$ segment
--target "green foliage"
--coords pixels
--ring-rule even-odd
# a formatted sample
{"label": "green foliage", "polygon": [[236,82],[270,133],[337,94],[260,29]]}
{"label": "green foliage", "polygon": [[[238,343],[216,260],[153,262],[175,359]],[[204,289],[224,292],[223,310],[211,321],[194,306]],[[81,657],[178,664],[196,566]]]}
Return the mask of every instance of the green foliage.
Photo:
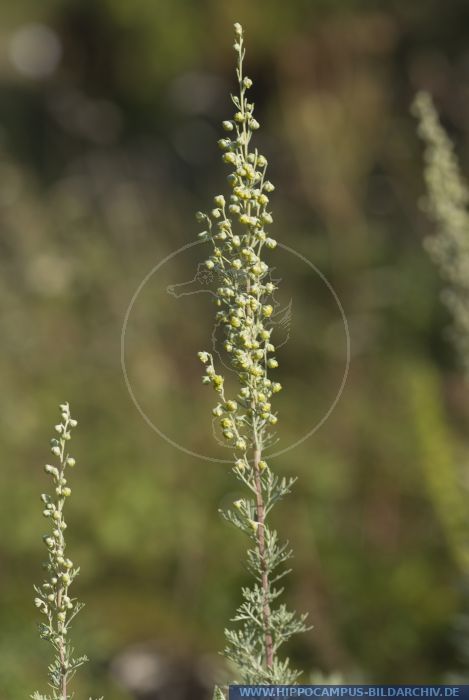
{"label": "green foliage", "polygon": [[299,617],[277,601],[283,590],[275,585],[288,571],[278,569],[292,556],[288,545],[279,543],[277,534],[268,524],[267,519],[275,503],[289,493],[295,479],[279,479],[261,456],[274,439],[272,428],[278,421],[271,404],[272,397],[282,386],[269,378],[269,371],[278,367],[272,340],[275,284],[271,280],[271,270],[262,257],[264,247],[274,249],[277,242],[266,234],[265,227],[273,221],[268,205],[273,186],[266,178],[267,160],[257,149],[250,150],[251,137],[260,125],[253,116],[254,104],[247,99],[247,92],[252,86],[252,80],[243,74],[244,45],[242,27],[236,22],[234,47],[237,55],[237,75],[239,94],[231,97],[236,109],[234,119],[222,122],[228,137],[220,140],[219,145],[224,152],[223,161],[234,168],[228,178],[232,191],[229,205],[221,194],[214,198],[216,207],[209,216],[201,213],[196,217],[208,227],[199,236],[213,244],[213,252],[206,262],[206,267],[213,272],[216,283],[217,324],[223,327],[225,339],[224,348],[239,383],[236,399],[228,398],[225,387],[225,378],[216,371],[212,353],[204,351],[198,354],[206,369],[203,382],[212,386],[220,399],[212,412],[226,444],[234,450],[234,474],[248,495],[234,502],[234,508],[223,512],[225,519],[248,536],[251,542],[247,557],[248,569],[254,580],[253,586],[242,588],[243,601],[232,621],[238,624],[234,630],[226,630],[225,657],[234,664],[245,683],[294,683],[300,674],[290,668],[289,659],[281,660],[278,655],[280,647],[295,634],[305,631],[305,616]]}

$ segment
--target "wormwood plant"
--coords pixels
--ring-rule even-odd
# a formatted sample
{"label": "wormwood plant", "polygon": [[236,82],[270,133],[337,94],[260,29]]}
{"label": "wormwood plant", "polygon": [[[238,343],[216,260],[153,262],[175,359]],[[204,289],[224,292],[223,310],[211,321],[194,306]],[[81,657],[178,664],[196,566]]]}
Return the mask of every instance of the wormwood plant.
{"label": "wormwood plant", "polygon": [[88,660],[86,656],[74,658],[69,636],[71,622],[84,605],[70,595],[70,588],[79,571],[65,553],[66,548],[65,533],[67,526],[65,519],[64,508],[66,500],[71,494],[65,474],[67,468],[75,467],[75,459],[69,454],[67,446],[71,436],[71,430],[77,425],[77,421],[71,417],[69,403],[60,404],[61,422],[55,426],[56,435],[51,441],[51,451],[56,460],[57,466],[45,464],[45,472],[51,477],[52,483],[53,495],[42,493],[41,498],[44,507],[43,514],[50,524],[50,532],[43,537],[47,552],[47,559],[43,565],[47,575],[42,585],[34,587],[36,593],[35,604],[46,620],[39,624],[40,637],[49,642],[53,650],[53,659],[48,668],[49,685],[52,689],[52,695],[43,695],[37,692],[32,696],[35,700],[66,700],[71,697],[69,685],[78,668]]}
{"label": "wormwood plant", "polygon": [[469,372],[469,188],[462,175],[455,155],[453,145],[441,124],[431,98],[427,93],[422,92],[417,95],[413,105],[413,110],[419,121],[419,133],[425,144],[425,166],[424,173],[427,189],[426,209],[436,224],[436,232],[425,240],[425,247],[438,268],[445,283],[442,298],[452,316],[453,322],[450,334],[466,373]]}
{"label": "wormwood plant", "polygon": [[[202,351],[198,355],[205,367],[203,382],[212,386],[219,398],[212,412],[225,442],[233,451],[233,472],[246,494],[222,515],[250,539],[246,565],[253,578],[252,586],[241,589],[243,600],[233,620],[236,628],[226,630],[226,658],[233,662],[242,681],[255,684],[294,683],[300,674],[290,668],[289,660],[279,658],[279,648],[294,634],[305,631],[305,616],[298,616],[277,601],[283,590],[276,584],[289,571],[279,568],[292,556],[288,545],[280,542],[277,534],[268,523],[273,506],[290,491],[295,479],[279,478],[263,458],[264,451],[272,442],[277,416],[272,407],[272,397],[283,388],[269,377],[270,371],[278,367],[272,336],[273,294],[277,286],[271,281],[269,265],[261,258],[265,248],[273,249],[277,242],[265,232],[273,220],[269,208],[269,195],[275,188],[266,177],[267,160],[257,149],[250,147],[252,135],[260,127],[253,115],[254,105],[246,95],[252,84],[251,79],[243,74],[244,45],[242,26],[236,22],[234,47],[237,57],[237,76],[240,93],[231,96],[236,110],[233,119],[222,122],[227,136],[219,141],[225,163],[232,167],[227,179],[232,190],[228,202],[221,193],[214,198],[215,206],[210,215],[199,212],[196,219],[206,227],[198,236],[214,247],[205,264],[219,284],[216,290],[217,325],[223,329],[227,364],[234,372],[239,390],[235,398],[228,397],[224,376],[216,371],[213,353]],[[224,698],[221,689],[215,690],[215,698]]]}

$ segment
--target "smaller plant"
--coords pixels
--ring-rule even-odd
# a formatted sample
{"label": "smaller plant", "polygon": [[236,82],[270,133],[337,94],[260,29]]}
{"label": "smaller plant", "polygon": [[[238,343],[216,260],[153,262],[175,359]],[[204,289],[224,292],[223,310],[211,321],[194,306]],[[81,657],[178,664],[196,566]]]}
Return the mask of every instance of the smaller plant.
{"label": "smaller plant", "polygon": [[71,430],[77,425],[77,421],[71,417],[69,403],[60,404],[62,421],[55,426],[56,436],[51,439],[51,452],[58,462],[57,466],[46,464],[44,470],[52,478],[53,495],[43,493],[41,497],[44,507],[43,514],[50,522],[50,532],[43,537],[47,552],[47,559],[43,565],[48,574],[42,585],[33,587],[36,593],[35,605],[47,620],[39,624],[40,637],[50,643],[54,653],[54,657],[48,668],[49,685],[52,689],[52,695],[43,695],[36,691],[33,696],[33,700],[68,700],[71,696],[69,689],[69,684],[79,667],[88,660],[86,656],[74,658],[69,636],[71,622],[84,605],[70,595],[70,587],[80,571],[65,554],[66,547],[65,532],[67,526],[64,514],[65,503],[71,492],[65,475],[66,469],[75,467],[75,459],[69,454],[67,446],[71,436]]}

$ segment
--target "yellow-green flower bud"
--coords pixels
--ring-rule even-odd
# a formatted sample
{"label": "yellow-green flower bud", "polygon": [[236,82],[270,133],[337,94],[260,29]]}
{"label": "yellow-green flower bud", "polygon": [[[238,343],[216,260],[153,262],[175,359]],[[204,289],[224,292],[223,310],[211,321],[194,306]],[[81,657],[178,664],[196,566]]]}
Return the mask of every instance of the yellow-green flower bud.
{"label": "yellow-green flower bud", "polygon": [[236,401],[232,400],[228,400],[225,405],[226,410],[230,412],[234,412],[236,410],[237,406],[237,405]]}
{"label": "yellow-green flower bud", "polygon": [[223,195],[217,195],[214,199],[215,204],[219,207],[223,207],[225,204],[225,199]]}
{"label": "yellow-green flower bud", "polygon": [[276,382],[272,384],[272,391],[273,393],[277,393],[281,391],[282,387],[282,386],[280,383]]}
{"label": "yellow-green flower bud", "polygon": [[233,123],[231,121],[227,120],[226,120],[222,122],[222,126],[225,131],[232,131],[234,127]]}
{"label": "yellow-green flower bud", "polygon": [[236,158],[235,154],[231,152],[228,152],[223,155],[223,161],[228,164],[235,164],[236,162]]}
{"label": "yellow-green flower bud", "polygon": [[271,316],[273,311],[273,307],[270,305],[265,305],[262,310],[262,312],[265,317],[269,317]]}

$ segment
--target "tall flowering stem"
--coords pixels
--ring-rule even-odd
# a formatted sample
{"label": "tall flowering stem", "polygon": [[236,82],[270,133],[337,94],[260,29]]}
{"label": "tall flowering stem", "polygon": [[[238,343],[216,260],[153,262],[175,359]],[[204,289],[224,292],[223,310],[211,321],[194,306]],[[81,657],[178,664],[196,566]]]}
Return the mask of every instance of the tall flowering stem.
{"label": "tall flowering stem", "polygon": [[34,587],[36,593],[35,604],[46,620],[39,625],[40,636],[52,646],[54,657],[49,667],[49,684],[52,689],[52,695],[46,696],[37,693],[32,697],[36,700],[66,700],[71,697],[69,684],[77,669],[87,660],[86,656],[73,659],[73,650],[68,639],[72,620],[84,605],[71,596],[70,588],[79,571],[66,555],[65,531],[67,527],[64,510],[65,502],[72,492],[67,483],[66,470],[75,466],[75,459],[68,453],[68,444],[71,437],[71,432],[78,422],[71,417],[68,403],[60,404],[61,422],[55,426],[56,435],[51,441],[51,451],[56,460],[56,465],[46,464],[45,471],[52,480],[53,495],[42,493],[43,514],[50,524],[50,532],[43,537],[47,552],[47,559],[44,563],[47,576],[42,585]]}
{"label": "tall flowering stem", "polygon": [[262,258],[265,249],[275,249],[276,241],[266,233],[266,227],[273,222],[269,207],[269,196],[275,187],[266,179],[267,159],[255,148],[251,148],[251,138],[260,125],[253,116],[254,104],[246,97],[253,81],[242,72],[245,53],[242,26],[236,23],[234,48],[237,56],[237,77],[240,93],[231,96],[236,112],[233,119],[222,122],[227,135],[219,141],[225,163],[231,167],[228,182],[232,191],[228,202],[221,193],[214,198],[215,206],[210,215],[199,212],[196,219],[206,227],[198,236],[213,245],[213,250],[205,264],[217,280],[216,299],[216,324],[223,329],[226,361],[237,377],[238,392],[234,398],[228,397],[224,377],[217,372],[213,354],[204,350],[198,354],[205,367],[204,383],[212,385],[219,398],[213,412],[223,440],[234,452],[234,473],[245,489],[246,496],[236,501],[233,508],[223,513],[224,517],[247,535],[252,543],[248,551],[248,568],[254,579],[252,587],[242,589],[243,601],[232,621],[239,623],[235,630],[227,630],[225,656],[237,666],[239,678],[248,683],[293,683],[299,674],[290,669],[288,659],[281,661],[278,656],[279,647],[294,634],[305,630],[304,617],[298,617],[276,602],[281,592],[274,584],[287,572],[277,570],[291,555],[287,545],[279,543],[277,533],[268,526],[267,519],[274,504],[289,492],[295,479],[281,479],[275,475],[263,457],[266,448],[272,443],[278,418],[272,407],[272,397],[283,388],[269,377],[269,372],[279,367],[272,340],[275,286],[269,266]]}

